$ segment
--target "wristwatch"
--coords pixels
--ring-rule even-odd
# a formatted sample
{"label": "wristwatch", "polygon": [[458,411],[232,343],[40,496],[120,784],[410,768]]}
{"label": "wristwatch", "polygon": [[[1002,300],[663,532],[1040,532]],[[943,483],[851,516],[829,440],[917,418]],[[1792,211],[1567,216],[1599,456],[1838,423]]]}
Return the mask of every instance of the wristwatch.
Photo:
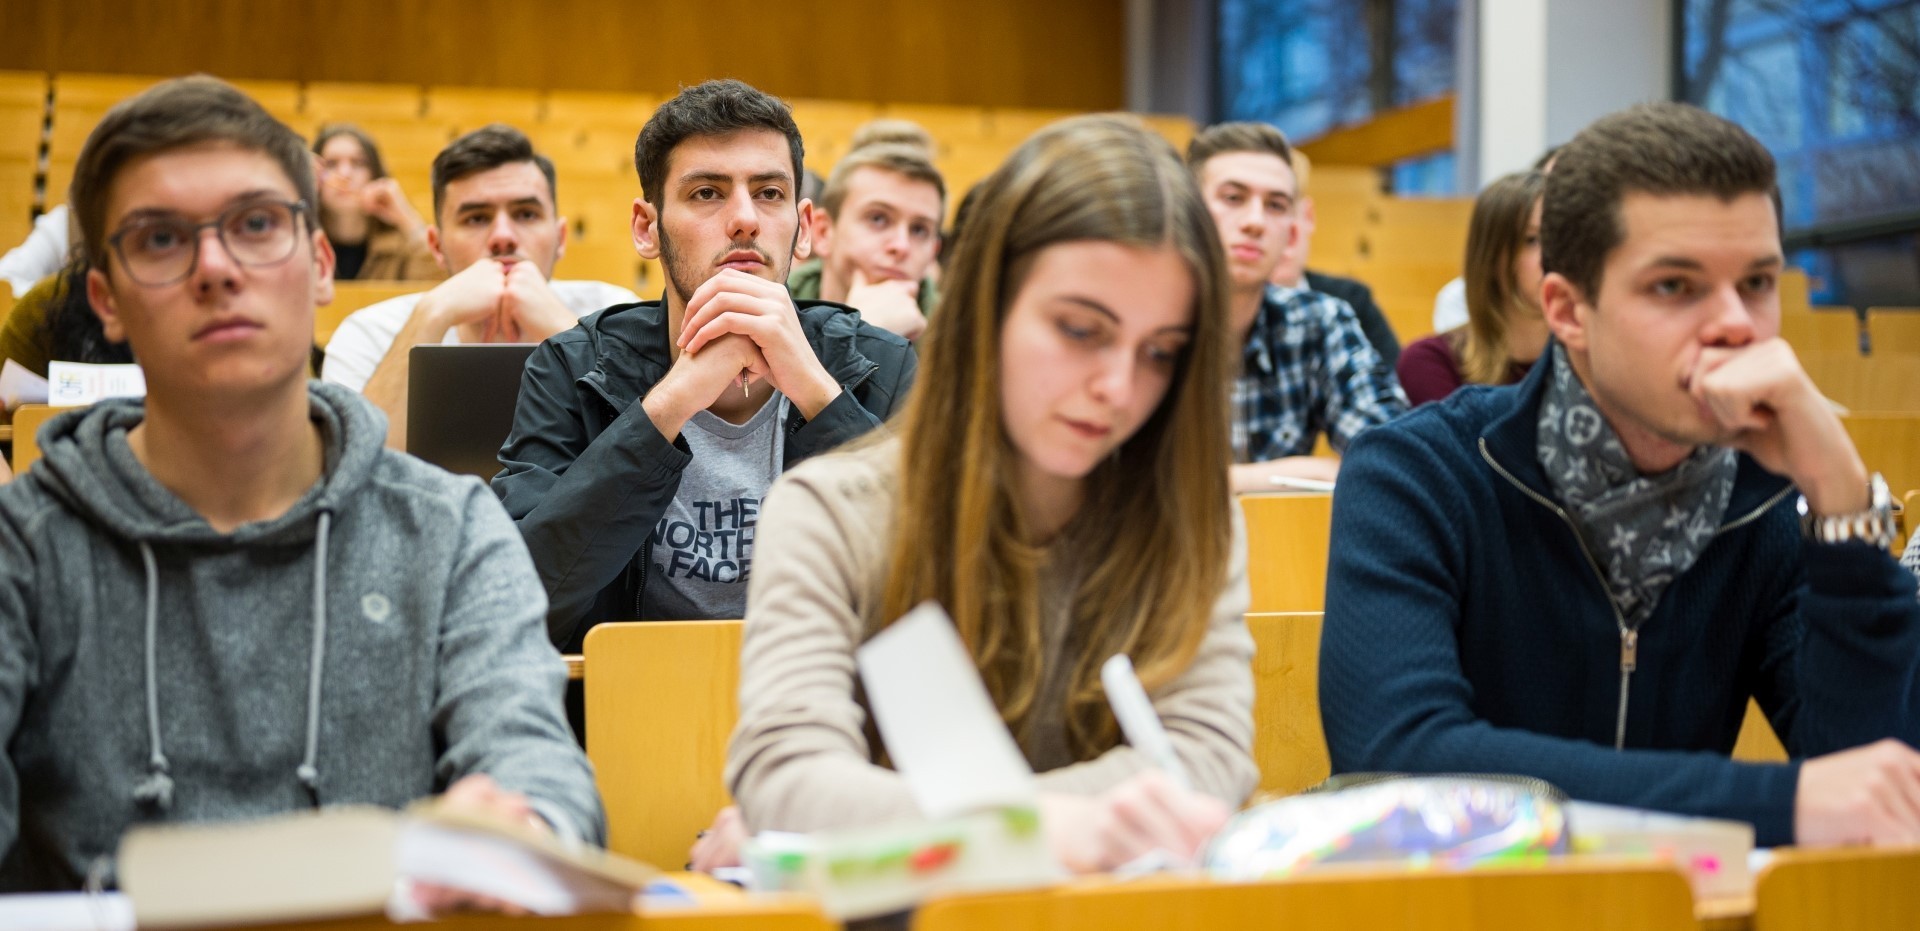
{"label": "wristwatch", "polygon": [[1809,540],[1828,544],[1852,541],[1867,542],[1883,550],[1890,549],[1896,535],[1890,490],[1882,475],[1876,472],[1869,478],[1869,507],[1864,511],[1839,515],[1817,515],[1812,512],[1803,494],[1797,503],[1803,532]]}

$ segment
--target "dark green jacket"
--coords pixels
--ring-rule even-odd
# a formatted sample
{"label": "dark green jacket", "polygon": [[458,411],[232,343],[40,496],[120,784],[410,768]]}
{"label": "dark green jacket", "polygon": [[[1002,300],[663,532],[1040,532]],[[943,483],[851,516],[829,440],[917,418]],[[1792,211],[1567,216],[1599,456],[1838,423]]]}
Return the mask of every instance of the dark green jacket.
{"label": "dark green jacket", "polygon": [[[542,344],[528,360],[511,432],[500,454],[503,468],[491,485],[519,526],[549,598],[548,631],[556,647],[577,653],[588,628],[603,620],[638,620],[645,561],[636,559],[673,497],[692,456],[683,436],[668,442],[639,403],[671,366],[664,306],[655,301],[611,306]],[[787,468],[874,429],[901,403],[917,372],[916,354],[902,337],[862,322],[852,308],[828,302],[795,301],[806,338],[827,371],[844,391],[811,422],[794,410],[788,419],[784,463]]]}
{"label": "dark green jacket", "polygon": [[[789,275],[788,286],[792,297],[797,300],[816,300],[820,298],[823,272],[823,262],[817,258],[795,266]],[[922,278],[917,294],[916,302],[924,316],[930,317],[938,304],[939,289],[931,278]]]}

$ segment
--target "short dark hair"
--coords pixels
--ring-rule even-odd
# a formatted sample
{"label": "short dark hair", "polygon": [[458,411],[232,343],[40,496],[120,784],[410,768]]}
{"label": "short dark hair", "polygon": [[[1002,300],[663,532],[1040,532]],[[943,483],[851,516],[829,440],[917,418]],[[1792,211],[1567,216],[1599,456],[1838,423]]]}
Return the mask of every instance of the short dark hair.
{"label": "short dark hair", "polygon": [[557,211],[557,177],[552,161],[536,151],[526,135],[511,126],[495,123],[470,131],[451,142],[435,156],[431,169],[431,182],[435,223],[440,220],[447,184],[474,174],[510,164],[530,162],[536,165],[548,182],[550,199]]}
{"label": "short dark hair", "polygon": [[1210,126],[1198,133],[1189,141],[1186,157],[1189,168],[1197,174],[1207,161],[1219,155],[1234,152],[1254,152],[1274,155],[1292,168],[1292,149],[1283,133],[1271,125],[1255,122],[1229,122]]}
{"label": "short dark hair", "polygon": [[724,135],[749,130],[765,130],[779,133],[787,139],[791,153],[794,183],[798,186],[803,176],[804,145],[789,108],[782,100],[735,79],[720,79],[685,88],[679,94],[662,104],[647,122],[636,139],[634,161],[644,197],[658,209],[663,202],[668,160],[674,148],[691,137]]}
{"label": "short dark hair", "polygon": [[1590,301],[1597,299],[1607,256],[1625,239],[1619,208],[1629,192],[1660,196],[1709,195],[1726,202],[1748,193],[1766,194],[1773,200],[1778,224],[1779,200],[1774,158],[1760,142],[1736,124],[1689,104],[1666,102],[1639,105],[1595,121],[1558,150],[1546,179],[1541,227],[1543,272],[1563,275]]}
{"label": "short dark hair", "polygon": [[94,267],[108,268],[105,230],[108,193],[116,174],[135,159],[208,142],[223,142],[267,155],[277,162],[301,199],[308,205],[309,223],[317,200],[312,156],[302,138],[241,91],[220,80],[202,74],[165,81],[113,106],[92,130],[78,156],[68,196],[88,258]]}

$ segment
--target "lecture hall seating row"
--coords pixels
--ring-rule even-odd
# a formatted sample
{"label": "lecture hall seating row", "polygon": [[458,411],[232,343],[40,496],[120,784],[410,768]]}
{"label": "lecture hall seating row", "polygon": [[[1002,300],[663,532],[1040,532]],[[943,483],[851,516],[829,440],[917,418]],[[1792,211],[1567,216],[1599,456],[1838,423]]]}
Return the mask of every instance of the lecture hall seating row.
{"label": "lecture hall seating row", "polygon": [[[569,242],[556,276],[607,280],[650,294],[662,284],[658,265],[635,256],[630,237],[631,205],[638,192],[632,164],[633,139],[660,99],[648,94],[317,82],[236,81],[280,119],[307,135],[326,122],[352,121],[367,129],[381,145],[385,165],[419,210],[430,210],[429,166],[434,155],[454,136],[490,122],[506,122],[526,131],[555,162],[560,176],[559,207],[569,221]],[[154,83],[157,77],[64,73],[0,72],[0,243],[15,243],[26,235],[33,213],[64,201],[77,155],[92,127],[114,103]],[[1026,134],[1073,111],[867,103],[802,99],[790,101],[808,144],[808,166],[824,174],[843,153],[854,128],[879,116],[912,119],[928,127],[940,143],[936,159],[949,181],[951,211],[964,191],[991,171]],[[1182,146],[1194,129],[1184,116],[1145,116],[1146,122]]]}

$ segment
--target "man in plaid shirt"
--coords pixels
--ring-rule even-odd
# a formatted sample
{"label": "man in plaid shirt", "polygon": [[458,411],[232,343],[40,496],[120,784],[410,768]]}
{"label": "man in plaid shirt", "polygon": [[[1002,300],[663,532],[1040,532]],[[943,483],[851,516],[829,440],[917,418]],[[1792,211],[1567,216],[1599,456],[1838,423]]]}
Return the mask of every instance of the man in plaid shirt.
{"label": "man in plaid shirt", "polygon": [[1338,453],[1360,432],[1404,412],[1409,407],[1393,371],[1370,345],[1351,307],[1339,299],[1310,290],[1269,285],[1271,275],[1299,234],[1294,217],[1295,182],[1285,135],[1265,124],[1242,122],[1215,125],[1198,134],[1189,145],[1188,160],[1218,226],[1232,280],[1232,324],[1245,341],[1242,370],[1234,385],[1232,438],[1235,461],[1232,482],[1236,492],[1273,489],[1280,478],[1334,479],[1339,459],[1311,455],[1322,431]]}

